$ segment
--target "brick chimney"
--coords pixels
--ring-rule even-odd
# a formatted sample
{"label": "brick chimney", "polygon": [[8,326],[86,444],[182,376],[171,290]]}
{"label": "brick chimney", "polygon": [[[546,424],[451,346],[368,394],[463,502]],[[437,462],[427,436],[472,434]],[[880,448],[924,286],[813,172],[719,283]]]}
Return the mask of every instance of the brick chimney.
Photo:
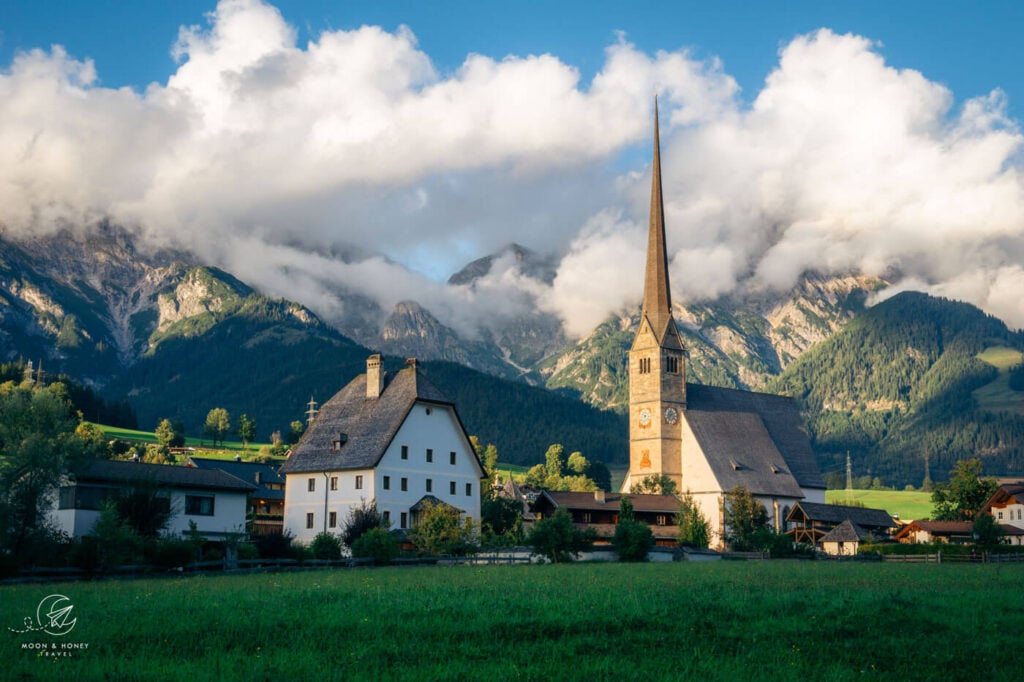
{"label": "brick chimney", "polygon": [[371,399],[379,398],[383,388],[385,373],[382,369],[381,364],[381,354],[374,354],[369,357],[367,361],[366,382],[366,398]]}

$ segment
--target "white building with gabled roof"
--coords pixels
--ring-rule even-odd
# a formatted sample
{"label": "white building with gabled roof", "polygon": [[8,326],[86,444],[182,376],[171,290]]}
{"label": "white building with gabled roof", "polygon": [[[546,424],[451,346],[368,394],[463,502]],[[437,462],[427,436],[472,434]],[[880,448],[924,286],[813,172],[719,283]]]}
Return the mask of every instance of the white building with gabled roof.
{"label": "white building with gabled roof", "polygon": [[321,532],[339,533],[352,508],[374,501],[394,529],[408,529],[415,525],[424,498],[453,506],[475,521],[479,521],[481,484],[485,474],[453,403],[419,372],[414,358],[392,376],[384,371],[379,354],[367,360],[367,369],[321,406],[317,415],[280,471],[285,477],[284,529],[300,542],[309,543]]}

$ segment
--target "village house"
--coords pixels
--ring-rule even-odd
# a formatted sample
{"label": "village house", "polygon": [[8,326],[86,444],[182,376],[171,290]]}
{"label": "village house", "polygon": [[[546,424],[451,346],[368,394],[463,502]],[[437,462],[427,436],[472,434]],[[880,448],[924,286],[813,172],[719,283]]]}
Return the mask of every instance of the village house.
{"label": "village house", "polygon": [[[829,550],[838,548],[834,543],[843,542],[846,547],[854,534],[858,537],[858,542],[862,541],[868,536],[872,536],[877,540],[889,540],[899,525],[886,510],[800,501],[788,513],[785,518],[786,523],[785,532],[792,537],[794,542],[806,544],[817,547],[828,553],[837,553]],[[826,537],[847,521],[849,527],[832,536],[829,540],[830,545],[827,549],[824,544]]]}
{"label": "village house", "polygon": [[835,556],[853,556],[857,554],[862,543],[870,542],[875,539],[872,534],[846,519],[830,531],[821,537],[819,546],[824,553]]}
{"label": "village house", "polygon": [[217,469],[255,485],[256,489],[251,498],[251,509],[249,526],[251,535],[265,535],[283,532],[285,489],[285,478],[279,473],[280,461],[262,462],[243,462],[237,456],[235,460],[227,460],[197,457],[190,457],[184,465],[201,469]]}
{"label": "village house", "polygon": [[991,514],[999,524],[1012,526],[1024,530],[1024,483],[1001,484],[993,495],[983,505],[981,512]]}
{"label": "village house", "polygon": [[898,531],[894,538],[899,542],[906,544],[926,544],[935,543],[968,544],[973,542],[973,524],[969,521],[945,521],[913,520]]}
{"label": "village house", "polygon": [[415,526],[419,513],[428,502],[442,502],[458,509],[467,517],[479,522],[480,492],[484,472],[453,403],[418,371],[415,359],[408,360],[405,367],[392,375],[383,370],[380,354],[367,359],[367,369],[324,404],[280,470],[285,479],[284,529],[300,542],[309,543],[321,532],[339,533],[352,508],[373,502],[393,529],[405,530]]}
{"label": "village house", "polygon": [[610,543],[618,523],[621,499],[626,496],[633,505],[635,520],[646,523],[652,531],[657,546],[676,546],[678,533],[677,520],[679,500],[671,495],[631,494],[614,494],[599,490],[594,492],[564,492],[542,491],[533,505],[533,510],[538,520],[552,515],[560,509],[565,509],[570,515],[575,526],[582,530],[589,528],[596,530],[599,543]]}
{"label": "village house", "polygon": [[58,529],[72,537],[88,536],[101,513],[104,502],[134,488],[152,488],[160,498],[166,500],[166,507],[171,514],[165,533],[178,536],[190,530],[190,521],[207,539],[216,540],[245,531],[248,498],[256,489],[255,485],[217,469],[203,469],[122,461],[105,460],[93,462],[84,472],[69,477],[59,489],[52,515]]}
{"label": "village house", "polygon": [[629,469],[620,491],[627,492],[650,475],[666,475],[680,492],[689,492],[709,522],[712,537],[721,545],[725,532],[725,494],[734,487],[743,485],[768,511],[771,526],[780,533],[783,519],[798,500],[824,503],[825,488],[796,402],[786,397],[686,383],[686,351],[673,315],[669,278],[661,174],[657,103],[655,103],[654,149],[649,227],[643,301],[639,328],[628,356],[630,444]]}

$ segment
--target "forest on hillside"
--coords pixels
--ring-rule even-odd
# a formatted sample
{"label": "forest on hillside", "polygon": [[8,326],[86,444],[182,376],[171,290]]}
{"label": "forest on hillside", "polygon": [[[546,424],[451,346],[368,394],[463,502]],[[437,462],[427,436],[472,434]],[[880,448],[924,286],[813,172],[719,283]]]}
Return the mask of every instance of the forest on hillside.
{"label": "forest on hillside", "polygon": [[879,476],[889,484],[920,485],[925,478],[926,462],[932,479],[941,480],[958,459],[982,456],[987,474],[1024,473],[1024,415],[984,410],[971,395],[973,391],[993,381],[1000,371],[976,357],[988,347],[1024,348],[1024,336],[970,305],[907,292],[867,310],[837,334],[807,352],[772,383],[769,389],[800,399],[808,416],[812,441],[824,471],[838,471],[845,466],[846,452],[850,452],[860,475]]}

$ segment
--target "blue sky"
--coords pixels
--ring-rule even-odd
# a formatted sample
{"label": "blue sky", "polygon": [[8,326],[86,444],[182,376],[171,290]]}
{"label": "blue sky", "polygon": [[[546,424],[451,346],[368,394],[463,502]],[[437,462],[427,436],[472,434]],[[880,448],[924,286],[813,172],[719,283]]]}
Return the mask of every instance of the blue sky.
{"label": "blue sky", "polygon": [[[444,323],[471,334],[484,318],[496,324],[538,307],[560,317],[570,334],[584,334],[611,314],[639,301],[647,208],[653,91],[660,92],[663,173],[674,301],[698,301],[752,289],[788,290],[806,273],[881,277],[893,285],[969,301],[1021,328],[1024,322],[1024,80],[1024,2],[436,2],[330,2],[286,0],[27,2],[0,2],[0,230],[30,236],[66,227],[85,231],[105,218],[134,230],[145,244],[190,250],[270,294],[303,302],[330,321],[343,319],[351,292],[378,303],[385,312],[407,298],[423,303]],[[444,286],[447,277],[470,260],[497,252],[512,241],[551,256],[558,267],[555,282],[537,282],[505,258],[471,291]]]}
{"label": "blue sky", "polygon": [[[824,26],[838,33],[852,32],[879,42],[889,65],[920,70],[928,79],[946,84],[961,101],[1001,87],[1009,96],[1009,108],[1019,120],[1024,109],[1024,1],[963,2],[954,0],[837,2],[664,2],[580,1],[558,2],[527,0],[508,2],[394,0],[368,1],[283,0],[274,3],[299,31],[300,44],[326,30],[349,29],[372,23],[391,31],[405,23],[440,70],[457,68],[471,51],[493,57],[551,53],[579,69],[586,80],[603,65],[603,50],[621,30],[644,51],[691,47],[699,57],[718,56],[746,94],[755,93],[776,62],[777,49],[795,36]],[[152,81],[164,82],[177,66],[169,53],[180,26],[201,24],[215,4],[210,0],[102,0],[59,2],[52,0],[7,0],[0,4],[0,68],[9,64],[14,51],[61,44],[76,58],[93,58],[103,85],[142,87]]]}

